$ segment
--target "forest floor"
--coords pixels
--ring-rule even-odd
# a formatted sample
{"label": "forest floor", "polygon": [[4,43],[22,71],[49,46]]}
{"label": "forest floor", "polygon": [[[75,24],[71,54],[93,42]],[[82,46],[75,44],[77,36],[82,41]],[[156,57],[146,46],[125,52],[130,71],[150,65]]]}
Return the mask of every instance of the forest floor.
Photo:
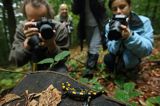
{"label": "forest floor", "polygon": [[[134,82],[135,84],[135,89],[141,93],[140,95],[135,97],[131,99],[129,97],[128,101],[122,100],[122,102],[126,102],[129,103],[133,101],[137,103],[138,105],[139,106],[155,106],[153,105],[147,105],[147,104],[146,100],[151,97],[157,97],[157,95],[159,100],[160,96],[160,45],[160,39],[156,39],[155,42],[155,47],[151,55],[143,59],[141,65],[140,64],[141,70],[139,71],[139,75],[137,79],[135,80],[131,80],[129,79],[125,82]],[[101,48],[98,63],[97,65],[98,67],[94,74],[99,83],[103,86],[104,90],[106,95],[112,98],[114,98],[116,93],[115,92],[118,87],[115,77],[108,77],[111,76],[103,65],[103,58],[107,51],[103,51]],[[83,51],[82,50],[81,52],[79,47],[74,47],[70,49],[71,53],[70,52],[70,57],[67,63],[67,65],[69,69],[69,73],[73,75],[74,72],[74,77],[77,81],[78,80],[82,78],[82,72],[84,71],[85,63],[87,56],[87,48],[85,45]],[[1,92],[4,88],[5,90],[4,86],[6,86],[6,89],[8,85],[12,86],[12,87],[16,85],[16,81],[17,83],[23,76],[23,75],[15,73],[14,73],[11,75],[9,71],[7,74],[1,74],[0,79],[1,79],[0,84]],[[24,66],[23,69],[18,69],[18,73],[24,72],[24,74],[27,70],[26,66],[25,68]],[[160,105],[160,99],[159,101],[157,106]],[[4,77],[6,77],[9,79],[4,79]],[[131,95],[128,93],[124,95]],[[127,76],[121,76],[123,78]],[[122,96],[124,96],[121,94],[117,94]],[[121,82],[121,80],[118,81]]]}
{"label": "forest floor", "polygon": [[[153,97],[160,96],[160,45],[160,39],[156,39],[155,42],[155,47],[151,55],[143,59],[141,64],[140,67],[141,67],[140,69],[138,78],[135,80],[134,81],[130,80],[128,81],[131,81],[135,83],[135,89],[141,92],[141,95],[135,98],[134,98],[133,102],[134,101],[140,105],[146,106],[146,102],[147,98]],[[87,54],[87,49],[88,48],[84,47],[83,51],[80,51],[80,48],[79,47],[71,49],[71,59],[73,59],[73,58],[81,64],[81,65],[78,66],[77,72],[79,72],[79,76],[81,76],[83,69],[84,71],[85,62]],[[117,87],[115,80],[111,80],[111,79],[107,77],[108,79],[105,78],[101,76],[99,78],[100,83],[104,86],[106,93],[107,96],[112,97],[113,97],[115,92],[114,92]],[[102,64],[103,62],[103,57],[107,52],[102,51],[104,50],[100,50],[100,58],[99,56],[98,64]],[[95,73],[95,75],[97,71],[102,71],[100,70],[102,69],[98,68]],[[71,72],[73,70],[71,66],[70,69]],[[108,70],[104,69],[102,70],[106,71]],[[77,78],[79,78],[78,75]],[[160,104],[160,99],[159,102]],[[122,77],[124,77],[123,75]]]}

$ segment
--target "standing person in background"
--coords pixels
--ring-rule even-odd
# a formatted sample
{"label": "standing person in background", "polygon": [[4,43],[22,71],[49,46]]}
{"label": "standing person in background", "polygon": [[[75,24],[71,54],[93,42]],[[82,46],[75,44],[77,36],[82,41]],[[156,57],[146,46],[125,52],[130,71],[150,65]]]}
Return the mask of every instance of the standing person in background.
{"label": "standing person in background", "polygon": [[[114,18],[106,25],[106,31],[107,43],[106,43],[109,53],[110,54],[105,55],[104,59],[104,63],[106,64],[109,69],[109,70],[113,72],[114,70],[117,72],[125,69],[125,73],[132,73],[132,72],[136,74],[138,70],[138,66],[141,62],[141,58],[145,57],[151,54],[152,53],[153,45],[153,30],[150,19],[144,16],[138,15],[132,11],[131,0],[109,0],[109,7],[112,13]],[[123,18],[121,17],[123,19],[119,20],[120,16],[126,16]],[[132,76],[134,76],[133,73]]]}
{"label": "standing person in background", "polygon": [[62,4],[61,4],[59,8],[59,12],[58,15],[56,15],[54,19],[57,21],[61,22],[64,26],[66,26],[69,36],[70,42],[70,46],[72,41],[71,40],[72,37],[71,36],[73,29],[73,23],[71,15],[69,15],[68,5],[64,3]]}
{"label": "standing person in background", "polygon": [[83,77],[93,78],[93,70],[97,68],[96,67],[99,55],[99,49],[102,42],[104,40],[102,34],[104,27],[104,25],[107,21],[107,15],[105,5],[105,0],[73,0],[72,3],[72,12],[75,14],[80,16],[80,20],[78,26],[78,35],[81,47],[81,51],[83,48],[83,43],[84,39],[86,39],[88,46],[88,57],[86,63],[86,69],[83,73]]}
{"label": "standing person in background", "polygon": [[[53,16],[53,11],[46,0],[24,0],[22,6],[22,10],[24,15],[26,19],[17,27],[14,39],[10,53],[9,58],[10,61],[15,62],[17,66],[21,66],[29,62],[34,63],[36,63],[46,58],[52,58],[56,55],[65,50],[69,50],[69,40],[67,31],[65,27],[58,22],[53,20],[52,19],[54,15]],[[67,72],[67,68],[64,63],[64,61],[61,61],[52,67],[52,71],[53,70],[60,72]],[[51,64],[32,64],[33,71],[34,70],[45,70],[49,68]],[[43,24],[44,21],[45,24],[42,29],[42,26],[39,29],[39,25]],[[48,28],[48,26],[52,26],[52,28]],[[42,21],[42,19],[46,19],[44,20]],[[44,33],[45,37],[43,35]],[[40,24],[37,23],[42,23]],[[47,30],[46,28],[47,25]]]}

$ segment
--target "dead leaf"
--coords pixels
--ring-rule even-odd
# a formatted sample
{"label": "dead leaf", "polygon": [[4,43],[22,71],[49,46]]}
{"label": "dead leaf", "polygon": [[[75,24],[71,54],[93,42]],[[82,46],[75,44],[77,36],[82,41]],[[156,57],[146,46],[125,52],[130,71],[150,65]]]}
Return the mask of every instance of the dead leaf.
{"label": "dead leaf", "polygon": [[[33,105],[33,103],[32,103],[35,98],[39,97],[41,93],[30,93],[28,92],[30,91],[26,90],[24,95],[26,100],[25,103],[26,106],[36,106],[38,105]],[[35,99],[35,101],[36,101],[36,100]],[[34,101],[34,103],[35,103],[35,102]]]}
{"label": "dead leaf", "polygon": [[15,94],[8,94],[6,95],[2,98],[0,100],[0,106],[1,106],[12,101],[16,100],[21,98],[21,97]]}
{"label": "dead leaf", "polygon": [[54,85],[50,85],[44,92],[43,90],[39,99],[39,105],[37,106],[57,106],[61,101],[61,96],[62,96],[61,92],[57,90],[57,89],[52,86]]}
{"label": "dead leaf", "polygon": [[29,106],[38,106],[38,100],[37,102],[34,98],[28,105]]}

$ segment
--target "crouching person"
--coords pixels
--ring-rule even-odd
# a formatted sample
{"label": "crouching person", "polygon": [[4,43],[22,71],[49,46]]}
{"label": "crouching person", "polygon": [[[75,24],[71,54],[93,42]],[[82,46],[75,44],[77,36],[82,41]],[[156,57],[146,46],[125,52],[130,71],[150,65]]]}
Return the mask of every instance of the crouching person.
{"label": "crouching person", "polygon": [[106,26],[106,31],[107,45],[106,43],[109,53],[110,54],[105,55],[104,60],[104,62],[110,71],[117,71],[124,70],[128,72],[128,73],[137,71],[137,68],[140,63],[142,58],[151,54],[153,47],[153,31],[150,19],[144,16],[138,15],[131,10],[131,0],[109,0],[109,4],[108,4],[110,9],[113,14],[113,18],[110,21]]}
{"label": "crouching person", "polygon": [[[15,35],[13,44],[10,52],[9,59],[12,62],[16,63],[17,66],[21,66],[29,62],[34,63],[36,63],[46,58],[54,57],[56,55],[60,53],[65,50],[69,50],[69,40],[67,32],[67,30],[64,26],[57,22],[53,20],[53,11],[46,0],[24,0],[23,2],[22,9],[23,13],[26,18],[26,20],[18,25]],[[61,61],[54,66],[53,65],[52,70],[64,72],[68,71],[64,63],[65,61],[66,60],[62,61]],[[37,65],[33,64],[32,66],[33,70],[45,70],[49,68],[51,64],[47,64]]]}

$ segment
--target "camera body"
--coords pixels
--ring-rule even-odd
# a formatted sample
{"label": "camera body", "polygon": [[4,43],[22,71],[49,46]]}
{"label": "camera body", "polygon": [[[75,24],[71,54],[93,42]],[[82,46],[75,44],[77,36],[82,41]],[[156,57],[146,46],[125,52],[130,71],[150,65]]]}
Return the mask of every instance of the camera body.
{"label": "camera body", "polygon": [[51,39],[55,34],[53,31],[53,30],[55,27],[55,25],[52,21],[52,19],[47,19],[46,17],[42,17],[40,21],[37,21],[37,22],[36,26],[41,34],[42,38],[46,40]]}
{"label": "camera body", "polygon": [[120,25],[127,25],[128,24],[127,21],[127,16],[125,15],[113,15],[113,17],[109,23],[109,28],[108,39],[111,40],[118,40],[122,38],[121,32],[121,28]]}
{"label": "camera body", "polygon": [[73,30],[72,22],[70,21],[66,22],[64,21],[60,21],[61,23],[65,23],[65,25],[69,34],[71,34],[71,33]]}
{"label": "camera body", "polygon": [[[48,40],[52,38],[54,35],[55,37],[55,34],[53,30],[55,29],[55,25],[52,21],[52,19],[47,19],[46,17],[42,17],[41,20],[37,21],[35,26],[32,26],[38,28],[39,32],[41,35],[43,39]],[[38,49],[39,47],[39,42],[41,42],[41,40],[38,35],[34,35],[29,39],[28,44],[33,49]]]}
{"label": "camera body", "polygon": [[73,27],[69,24],[66,26],[69,34],[71,34],[72,30],[73,32]]}

